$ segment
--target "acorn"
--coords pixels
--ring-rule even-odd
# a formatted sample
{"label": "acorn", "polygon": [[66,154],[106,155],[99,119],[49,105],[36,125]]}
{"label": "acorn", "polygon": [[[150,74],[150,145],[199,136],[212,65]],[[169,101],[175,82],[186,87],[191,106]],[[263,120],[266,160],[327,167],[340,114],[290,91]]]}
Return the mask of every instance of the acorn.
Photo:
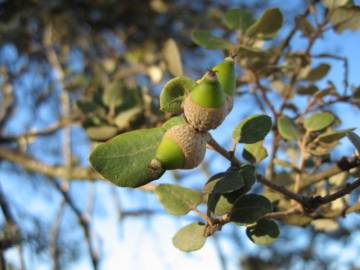
{"label": "acorn", "polygon": [[168,170],[179,169],[191,169],[197,167],[201,163],[204,158],[206,150],[206,144],[209,138],[207,133],[203,133],[195,131],[188,123],[175,126],[166,131],[156,151],[155,159],[151,161],[150,167],[153,169],[164,169]]}
{"label": "acorn", "polygon": [[234,61],[232,57],[226,57],[223,62],[213,67],[212,70],[215,71],[217,78],[225,93],[229,96],[233,96],[235,92],[236,86],[235,66]]}
{"label": "acorn", "polygon": [[183,104],[185,117],[189,124],[195,129],[201,132],[216,128],[222,123],[227,113],[226,96],[218,80],[214,71],[210,70],[207,73],[199,83],[185,99]]}
{"label": "acorn", "polygon": [[212,70],[215,71],[219,82],[223,89],[226,94],[227,114],[232,110],[233,106],[233,97],[235,92],[236,86],[236,81],[235,68],[234,59],[231,57],[226,57],[223,62],[215,66]]}

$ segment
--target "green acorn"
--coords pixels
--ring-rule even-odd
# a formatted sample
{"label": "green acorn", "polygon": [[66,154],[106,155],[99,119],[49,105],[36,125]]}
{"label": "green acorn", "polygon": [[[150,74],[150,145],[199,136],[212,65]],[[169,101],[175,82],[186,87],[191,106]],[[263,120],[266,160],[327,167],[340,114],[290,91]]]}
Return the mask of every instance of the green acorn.
{"label": "green acorn", "polygon": [[202,132],[211,129],[217,128],[222,122],[227,114],[226,95],[223,90],[218,80],[217,80],[215,72],[209,71],[199,83],[185,99],[183,104],[185,117],[190,125],[195,129]]}
{"label": "green acorn", "polygon": [[232,110],[233,106],[233,97],[235,92],[236,86],[236,81],[235,68],[234,59],[231,57],[226,57],[223,62],[215,66],[212,70],[216,72],[216,75],[220,84],[227,95],[226,98],[227,114]]}
{"label": "green acorn", "polygon": [[165,134],[156,151],[156,158],[151,162],[150,166],[154,169],[165,169],[169,170],[178,169],[191,169],[197,167],[201,163],[204,158],[206,150],[206,144],[208,140],[208,134],[198,132],[189,125],[187,124],[182,124],[170,128]]}
{"label": "green acorn", "polygon": [[223,62],[215,66],[212,70],[216,72],[216,77],[217,75],[218,80],[224,91],[228,96],[233,96],[235,92],[236,86],[235,66],[234,61],[232,57],[226,57]]}

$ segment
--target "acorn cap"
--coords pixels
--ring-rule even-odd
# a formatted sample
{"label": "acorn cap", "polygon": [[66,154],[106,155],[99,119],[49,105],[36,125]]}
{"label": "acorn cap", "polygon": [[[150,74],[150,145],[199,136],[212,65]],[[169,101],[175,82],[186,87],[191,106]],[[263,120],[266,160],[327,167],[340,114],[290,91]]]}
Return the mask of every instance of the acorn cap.
{"label": "acorn cap", "polygon": [[178,145],[182,150],[185,157],[185,162],[182,168],[185,169],[191,169],[197,167],[201,163],[204,158],[206,150],[206,144],[209,139],[209,134],[205,133],[198,132],[191,127],[191,126],[187,124],[183,124],[171,128],[165,133],[164,138],[170,139]]}
{"label": "acorn cap", "polygon": [[228,112],[226,102],[221,107],[217,108],[205,108],[200,106],[194,102],[191,95],[189,95],[185,98],[183,108],[184,106],[184,114],[186,119],[191,126],[195,129],[202,132],[208,130],[217,128],[223,121]]}
{"label": "acorn cap", "polygon": [[226,106],[226,114],[229,114],[233,108],[234,99],[233,96],[231,96],[227,95],[226,98],[225,102]]}

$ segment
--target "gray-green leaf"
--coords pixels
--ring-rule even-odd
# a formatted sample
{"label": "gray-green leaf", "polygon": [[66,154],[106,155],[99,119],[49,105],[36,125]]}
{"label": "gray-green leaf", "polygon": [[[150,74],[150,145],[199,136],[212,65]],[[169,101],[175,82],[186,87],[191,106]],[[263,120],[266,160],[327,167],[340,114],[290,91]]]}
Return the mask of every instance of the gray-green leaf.
{"label": "gray-green leaf", "polygon": [[295,20],[296,22],[296,24],[302,32],[304,36],[310,36],[314,31],[314,29],[312,25],[305,17],[301,16],[296,16]]}
{"label": "gray-green leaf", "polygon": [[348,134],[348,132],[355,130],[353,129],[343,129],[345,130],[333,131],[322,134],[321,135],[317,137],[315,141],[318,142],[322,143],[329,144],[333,143],[339,140],[344,137]]}
{"label": "gray-green leaf", "polygon": [[226,12],[225,17],[225,23],[228,28],[234,30],[234,29],[238,29],[242,31],[246,31],[250,25],[254,24],[254,19],[251,13],[248,11],[244,9],[238,8],[234,8]]}
{"label": "gray-green leaf", "polygon": [[122,104],[124,100],[123,97],[123,86],[121,81],[119,80],[114,80],[105,90],[102,99],[105,105],[106,105],[110,108],[114,108]]}
{"label": "gray-green leaf", "polygon": [[279,229],[276,223],[271,220],[261,219],[253,226],[247,227],[246,232],[247,235],[250,240],[256,244],[261,245],[268,245],[270,244],[277,239],[280,233]]}
{"label": "gray-green leaf", "polygon": [[177,185],[171,184],[161,184],[156,187],[155,192],[159,199],[161,203],[164,207],[170,214],[178,216],[187,214],[189,211],[193,209],[203,201],[202,193],[194,190]]}
{"label": "gray-green leaf", "polygon": [[279,8],[272,8],[266,10],[256,22],[247,29],[246,33],[249,37],[268,38],[274,36],[280,29],[283,23],[283,16]]}
{"label": "gray-green leaf", "polygon": [[272,205],[270,201],[265,197],[260,195],[254,194],[247,194],[240,198],[236,203],[233,208],[231,212],[230,220],[234,222],[245,224],[250,224],[255,222],[268,213],[272,211]]}
{"label": "gray-green leaf", "polygon": [[191,92],[192,88],[197,84],[191,79],[185,76],[181,76],[172,79],[167,82],[164,86],[161,92],[160,97],[160,110],[174,114],[181,113],[182,109],[181,110],[181,105],[183,101],[187,94]]}
{"label": "gray-green leaf", "polygon": [[335,119],[334,115],[328,112],[318,112],[320,113],[316,113],[305,119],[304,126],[308,131],[318,131],[323,129],[329,126],[333,123]]}
{"label": "gray-green leaf", "polygon": [[341,32],[347,29],[351,29],[353,31],[357,31],[360,27],[360,7],[356,6],[352,6],[348,7],[341,7],[336,9],[332,12],[330,13],[330,17],[329,19],[333,25],[334,29],[338,32]]}
{"label": "gray-green leaf", "polygon": [[245,186],[245,184],[244,180],[240,171],[229,171],[225,172],[219,173],[211,177],[207,182],[204,187],[204,192],[207,193],[219,193],[221,194],[226,193],[230,193],[239,189]]}
{"label": "gray-green leaf", "polygon": [[211,34],[209,31],[205,30],[194,30],[192,33],[192,38],[193,42],[202,47],[210,50],[225,49],[228,45],[227,41],[224,40]]}
{"label": "gray-green leaf", "polygon": [[331,10],[340,7],[344,6],[348,4],[349,0],[323,0],[321,1],[324,6]]}
{"label": "gray-green leaf", "polygon": [[183,70],[182,65],[180,52],[178,47],[174,39],[170,38],[165,42],[163,50],[163,53],[165,61],[168,67],[169,72],[174,76],[179,76],[183,75]]}
{"label": "gray-green leaf", "polygon": [[181,250],[186,252],[190,252],[195,251],[202,248],[205,243],[207,238],[204,235],[205,225],[201,223],[197,222],[194,222],[184,227],[176,233],[172,240],[175,247]]}
{"label": "gray-green leaf", "polygon": [[220,216],[229,213],[233,208],[238,199],[245,193],[243,190],[236,190],[236,191],[229,193],[219,194],[221,193],[213,193],[209,194],[207,202],[207,206],[210,211],[216,215]]}
{"label": "gray-green leaf", "polygon": [[263,141],[259,141],[259,142],[252,144],[245,144],[243,152],[243,154],[242,154],[245,159],[251,163],[256,163],[261,161],[267,157],[268,155],[267,149],[263,146]]}
{"label": "gray-green leaf", "polygon": [[232,136],[234,140],[243,143],[251,144],[263,140],[270,130],[272,126],[272,122],[270,117],[266,115],[254,115],[246,118],[239,123],[234,130]]}
{"label": "gray-green leaf", "polygon": [[86,128],[86,133],[91,140],[98,141],[105,141],[111,138],[117,134],[117,128],[113,126],[107,125],[100,125],[102,126],[97,126]]}
{"label": "gray-green leaf", "polygon": [[156,149],[164,134],[165,130],[161,128],[153,128],[133,131],[121,134],[107,142],[99,145],[91,152],[89,159],[93,168],[105,178],[119,186],[126,187],[138,187],[159,178],[164,172],[155,172],[149,168],[150,161],[155,158]]}
{"label": "gray-green leaf", "polygon": [[351,142],[355,147],[360,154],[360,137],[355,133],[351,131],[347,133],[347,136]]}
{"label": "gray-green leaf", "polygon": [[326,76],[330,70],[330,65],[325,63],[321,63],[316,67],[311,70],[307,75],[305,79],[311,81],[316,81],[320,80]]}
{"label": "gray-green leaf", "polygon": [[124,111],[121,111],[116,117],[114,121],[114,122],[119,129],[123,129],[129,127],[132,121],[133,121],[143,112],[143,108],[140,106],[136,106]]}
{"label": "gray-green leaf", "polygon": [[281,136],[287,140],[296,140],[300,138],[302,134],[301,130],[299,128],[295,122],[290,118],[284,115],[280,116],[277,123],[278,130]]}

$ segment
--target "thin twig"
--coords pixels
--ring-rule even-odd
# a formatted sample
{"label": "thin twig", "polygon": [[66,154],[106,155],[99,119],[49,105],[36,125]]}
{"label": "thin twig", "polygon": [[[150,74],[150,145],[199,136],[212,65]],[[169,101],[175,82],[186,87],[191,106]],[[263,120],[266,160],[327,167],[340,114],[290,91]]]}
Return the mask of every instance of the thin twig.
{"label": "thin twig", "polygon": [[209,134],[210,140],[209,138],[208,144],[211,148],[223,156],[227,159],[233,164],[231,165],[239,166],[241,165],[240,161],[236,159],[234,155],[230,152],[225,149]]}
{"label": "thin twig", "polygon": [[259,182],[275,191],[276,191],[284,195],[289,198],[294,200],[302,204],[304,200],[304,197],[285,188],[276,184],[273,182],[268,180],[261,175],[257,174],[257,179]]}
{"label": "thin twig", "polygon": [[98,255],[93,246],[91,239],[90,225],[90,221],[87,215],[81,212],[81,210],[76,206],[69,193],[69,186],[67,182],[52,181],[52,182],[56,188],[62,195],[66,202],[75,214],[82,229],[87,243],[92,264],[94,270],[97,270],[99,261]]}
{"label": "thin twig", "polygon": [[351,192],[359,187],[360,187],[360,178],[358,178],[358,179],[351,183],[346,184],[346,186],[338,191],[334,193],[321,197],[315,198],[315,199],[320,205],[322,204],[326,204],[338,199],[346,195],[351,193]]}
{"label": "thin twig", "polygon": [[307,153],[306,152],[306,148],[310,134],[310,133],[311,132],[307,131],[299,143],[300,145],[300,158],[299,163],[295,177],[294,192],[297,193],[300,191],[302,175],[305,167],[305,162]]}
{"label": "thin twig", "polygon": [[296,207],[291,208],[287,210],[277,212],[273,212],[265,214],[263,217],[263,218],[268,219],[282,219],[293,215],[302,214],[303,212],[301,208],[301,207],[296,206]]}
{"label": "thin twig", "polygon": [[53,261],[53,270],[61,270],[60,264],[60,260],[59,258],[60,252],[58,248],[58,242],[60,227],[61,222],[66,203],[65,199],[63,199],[57,212],[55,216],[55,219],[51,227],[51,233],[50,244],[49,244],[52,257]]}

